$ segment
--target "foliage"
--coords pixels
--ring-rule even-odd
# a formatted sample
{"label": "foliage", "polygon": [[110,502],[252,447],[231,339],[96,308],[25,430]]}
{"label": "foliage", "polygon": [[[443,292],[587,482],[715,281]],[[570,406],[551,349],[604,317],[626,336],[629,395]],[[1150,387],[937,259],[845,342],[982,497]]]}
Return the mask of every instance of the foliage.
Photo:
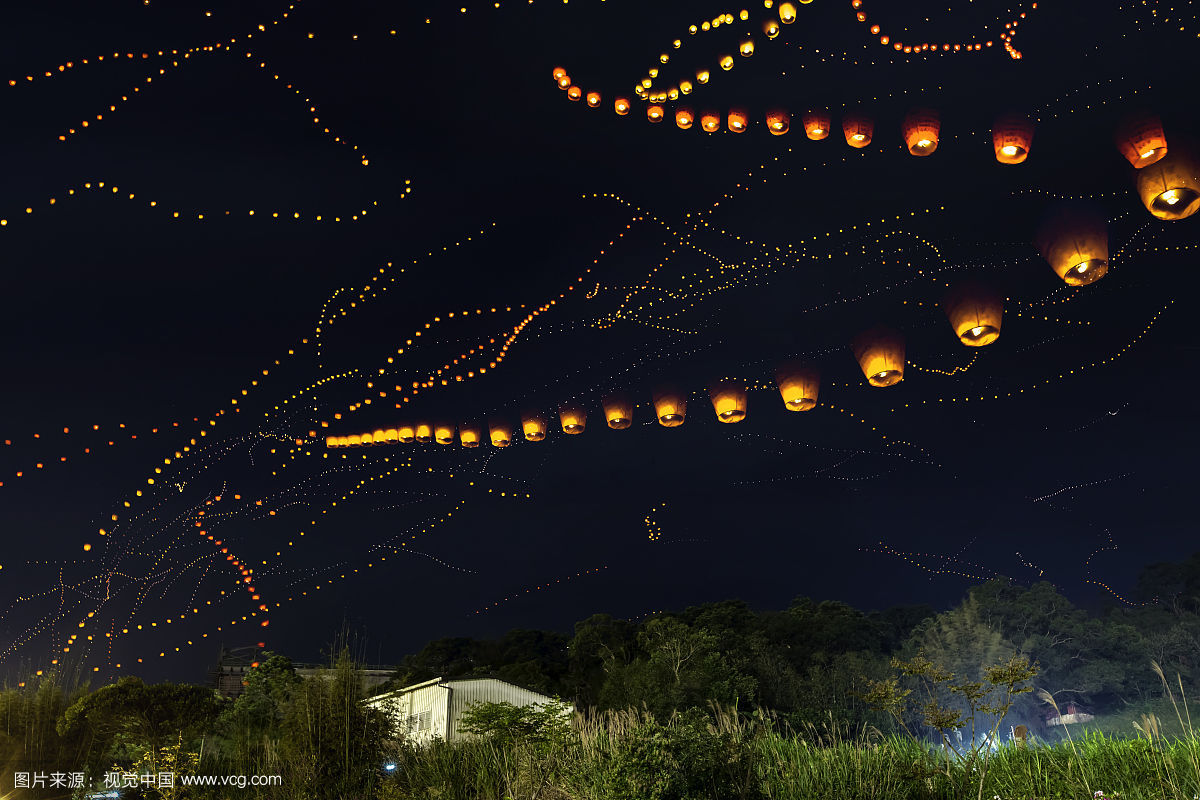
{"label": "foliage", "polygon": [[520,744],[528,744],[537,747],[546,747],[561,741],[570,733],[570,705],[559,701],[539,705],[517,706],[507,702],[493,703],[473,703],[461,716],[458,727],[461,732],[486,737],[499,747],[510,747]]}
{"label": "foliage", "polygon": [[[978,797],[982,798],[984,784],[992,753],[992,743],[997,742],[1000,725],[1011,708],[1015,696],[1032,691],[1032,687],[1024,685],[1037,674],[1037,667],[1022,656],[1012,655],[1007,662],[983,668],[985,681],[962,679],[953,684],[956,675],[919,654],[907,662],[894,657],[892,663],[903,675],[916,679],[926,698],[919,707],[924,724],[938,732],[946,759],[945,772],[947,778],[952,780],[951,754],[978,776]],[[899,688],[896,678],[870,682],[864,699],[873,706],[892,715],[914,741],[920,741],[905,722],[911,690]],[[953,741],[947,732],[967,727],[969,738]],[[945,705],[941,699],[947,692],[961,701],[957,708]],[[985,731],[982,739],[976,735]]]}

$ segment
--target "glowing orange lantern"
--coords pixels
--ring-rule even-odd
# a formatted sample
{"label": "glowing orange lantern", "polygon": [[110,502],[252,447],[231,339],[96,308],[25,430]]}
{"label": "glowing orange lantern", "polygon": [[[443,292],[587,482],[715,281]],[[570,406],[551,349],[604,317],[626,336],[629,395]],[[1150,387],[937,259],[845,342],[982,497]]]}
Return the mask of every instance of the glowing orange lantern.
{"label": "glowing orange lantern", "polygon": [[410,425],[403,425],[398,428],[398,440],[402,443],[412,443],[415,439],[415,433],[414,428]]}
{"label": "glowing orange lantern", "polygon": [[352,447],[356,447],[361,446],[362,442],[362,437],[359,435],[349,435],[347,438],[347,446]]}
{"label": "glowing orange lantern", "polygon": [[415,436],[417,443],[431,443],[433,440],[433,433],[432,426],[427,423],[421,423],[416,426]]}
{"label": "glowing orange lantern", "polygon": [[940,117],[937,111],[925,108],[911,110],[905,118],[902,129],[905,142],[910,153],[915,156],[927,156],[931,154],[937,149],[940,130]]}
{"label": "glowing orange lantern", "polygon": [[687,129],[692,126],[694,119],[694,114],[691,108],[682,107],[676,110],[675,118],[678,127],[682,129]]}
{"label": "glowing orange lantern", "polygon": [[729,112],[727,124],[730,131],[737,133],[744,132],[748,126],[748,118],[745,111],[741,109],[734,109]]}
{"label": "glowing orange lantern", "polygon": [[1025,161],[1031,148],[1034,131],[1034,123],[1022,115],[1010,114],[999,117],[993,127],[993,139],[995,155],[998,161],[1003,164],[1018,164]]}
{"label": "glowing orange lantern", "polygon": [[1115,133],[1115,143],[1122,154],[1134,168],[1140,169],[1155,163],[1168,154],[1168,146],[1159,116],[1144,112],[1129,115],[1120,122]]}
{"label": "glowing orange lantern", "polygon": [[568,74],[565,69],[561,67],[555,67],[553,71],[553,78],[556,82],[560,80]]}
{"label": "glowing orange lantern", "polygon": [[571,85],[567,91],[567,95],[571,101],[578,101],[582,96],[582,89],[576,85]]}
{"label": "glowing orange lantern", "polygon": [[509,424],[499,420],[493,420],[489,426],[490,439],[493,446],[500,448],[506,447],[510,445],[512,436],[511,426]]}
{"label": "glowing orange lantern", "polygon": [[763,24],[762,28],[765,35],[770,39],[776,38],[781,30],[779,24],[774,19],[768,19]]}
{"label": "glowing orange lantern", "polygon": [[633,405],[625,395],[616,394],[604,397],[602,403],[607,423],[610,428],[618,430],[629,428],[632,422]]}
{"label": "glowing orange lantern", "polygon": [[754,52],[754,43],[752,39],[743,39],[739,46],[739,52],[744,57],[752,56]]}
{"label": "glowing orange lantern", "polygon": [[586,412],[577,406],[573,405],[565,405],[561,407],[559,412],[562,429],[566,434],[579,434],[584,431],[586,422]]}
{"label": "glowing orange lantern", "polygon": [[676,427],[684,424],[686,412],[686,397],[683,393],[668,387],[662,387],[654,392],[652,396],[658,422],[665,427]]}
{"label": "glowing orange lantern", "polygon": [[522,424],[523,432],[526,440],[532,442],[536,442],[544,440],[546,436],[546,424],[543,418],[537,414],[528,413],[523,415]]}
{"label": "glowing orange lantern", "polygon": [[787,133],[790,128],[790,116],[788,112],[784,110],[774,110],[767,113],[766,118],[767,127],[772,135],[782,135]]}
{"label": "glowing orange lantern", "polygon": [[559,88],[563,90],[567,90],[572,85],[570,77],[565,73],[557,79],[558,84]]}
{"label": "glowing orange lantern", "polygon": [[720,116],[717,112],[708,111],[701,114],[701,126],[704,131],[711,133],[718,131],[720,128]]}
{"label": "glowing orange lantern", "polygon": [[338,447],[338,437],[332,436],[326,436],[326,444],[327,448],[333,448]]}
{"label": "glowing orange lantern", "polygon": [[903,336],[898,332],[884,326],[877,326],[865,331],[855,338],[852,345],[854,355],[870,385],[874,387],[889,387],[903,381],[905,363],[905,345]]}
{"label": "glowing orange lantern", "polygon": [[385,431],[382,429],[378,429],[373,431],[371,435],[373,443],[380,444],[385,443]]}
{"label": "glowing orange lantern", "polygon": [[848,145],[855,148],[863,148],[869,145],[873,137],[873,119],[863,114],[855,112],[844,116],[842,125],[845,138]]}
{"label": "glowing orange lantern", "polygon": [[630,110],[630,102],[627,98],[619,97],[614,100],[614,108],[616,113],[623,116],[628,114]]}
{"label": "glowing orange lantern", "polygon": [[455,436],[454,426],[444,423],[437,425],[435,429],[435,441],[439,444],[444,445],[448,445],[453,443]]}
{"label": "glowing orange lantern", "polygon": [[786,408],[791,411],[806,411],[816,407],[819,391],[819,372],[814,368],[802,365],[789,364],[782,367],[777,371],[776,378],[777,385]]}
{"label": "glowing orange lantern", "polygon": [[1200,209],[1200,161],[1194,155],[1190,147],[1183,147],[1177,142],[1169,153],[1150,166],[1139,170],[1137,177],[1137,191],[1148,211],[1156,218],[1166,221],[1173,221],[1190,217]]}
{"label": "glowing orange lantern", "polygon": [[823,111],[809,111],[802,114],[802,120],[807,137],[811,140],[821,140],[826,138],[829,134],[831,123],[829,114]]}
{"label": "glowing orange lantern", "polygon": [[586,100],[588,106],[593,108],[601,106],[601,96],[599,92],[592,91],[587,93]]}
{"label": "glowing orange lantern", "polygon": [[654,103],[647,108],[647,117],[650,122],[655,123],[661,122],[664,117],[664,110],[662,106]]}
{"label": "glowing orange lantern", "polygon": [[723,423],[737,423],[745,418],[747,410],[747,394],[744,385],[729,381],[722,381],[710,388],[710,398],[719,421]]}
{"label": "glowing orange lantern", "polygon": [[1042,256],[1068,285],[1075,286],[1087,285],[1100,279],[1106,274],[1109,256],[1107,220],[1101,210],[1091,205],[1079,203],[1063,203],[1049,209],[1044,218],[1035,243]]}
{"label": "glowing orange lantern", "polygon": [[398,441],[398,429],[385,429],[383,440],[388,443],[394,443]]}
{"label": "glowing orange lantern", "polygon": [[974,347],[985,346],[995,341],[1000,335],[1003,312],[1003,300],[999,293],[984,285],[972,282],[962,282],[953,287],[944,299],[943,306],[951,325],[962,344]]}
{"label": "glowing orange lantern", "polygon": [[779,3],[778,12],[780,20],[783,24],[790,24],[795,21],[797,12],[795,5],[790,2]]}
{"label": "glowing orange lantern", "polygon": [[374,441],[371,433],[364,433],[359,436],[360,444],[364,446],[368,446],[373,445]]}
{"label": "glowing orange lantern", "polygon": [[459,425],[459,435],[462,446],[469,448],[475,448],[480,446],[480,429],[476,426],[469,423],[463,423]]}

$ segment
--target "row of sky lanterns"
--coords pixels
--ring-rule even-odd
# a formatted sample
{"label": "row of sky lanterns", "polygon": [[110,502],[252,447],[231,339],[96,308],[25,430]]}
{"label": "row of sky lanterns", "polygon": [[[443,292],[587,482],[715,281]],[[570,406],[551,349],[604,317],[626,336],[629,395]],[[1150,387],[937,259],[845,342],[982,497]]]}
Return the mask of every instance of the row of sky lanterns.
{"label": "row of sky lanterns", "polygon": [[[1139,178],[1139,192],[1151,213],[1162,219],[1182,219],[1200,208],[1194,201],[1200,200],[1200,163],[1190,151]],[[1168,154],[1167,142],[1160,119],[1155,115],[1144,113],[1128,116],[1118,127],[1115,136],[1116,146],[1134,168],[1140,170],[1162,162]],[[1019,164],[1025,161],[1031,150],[1035,127],[1032,121],[1017,112],[999,115],[993,126],[993,143],[996,159],[1002,164]],[[935,109],[915,108],[907,113],[901,126],[902,136],[909,153],[915,156],[928,156],[937,150],[940,136],[941,116]],[[874,134],[874,119],[863,112],[849,112],[842,118],[841,128],[847,144],[855,148],[865,148],[871,144]],[[722,128],[722,115],[716,111],[704,111],[698,116],[689,106],[675,109],[676,126],[688,130],[698,123],[702,130],[713,134]],[[800,116],[807,139],[818,141],[827,138],[833,129],[832,116],[825,110],[809,110]],[[791,130],[791,113],[782,109],[774,109],[765,113],[765,126],[772,135],[784,135]],[[732,109],[725,116],[726,127],[733,133],[746,132],[752,123],[745,109]],[[583,91],[572,83],[563,68],[554,69],[555,78],[573,100],[583,98]],[[662,105],[654,103],[647,107],[647,119],[654,123],[662,122],[668,113]],[[628,115],[632,106],[627,98],[617,97],[615,108],[617,115]],[[586,94],[587,106],[598,107],[602,102],[600,92],[592,91]],[[1184,194],[1196,195],[1184,202]]]}
{"label": "row of sky lanterns", "polygon": [[[977,347],[989,345],[999,337],[1003,313],[1003,299],[990,288],[978,283],[962,283],[948,293],[943,304],[955,334],[964,345]],[[901,333],[886,326],[876,326],[861,333],[852,343],[852,351],[870,386],[889,387],[903,381],[905,366],[905,340]],[[326,436],[329,449],[410,442],[452,444],[456,437],[454,424],[428,422],[346,436]],[[807,364],[788,364],[777,370],[776,383],[785,406],[790,411],[808,411],[817,405],[820,381],[819,369]],[[725,379],[715,383],[708,392],[718,420],[723,423],[737,423],[746,417],[747,391],[744,383]],[[688,394],[674,387],[661,387],[651,394],[657,420],[663,427],[677,427],[684,424]],[[609,428],[620,430],[632,425],[633,404],[628,395],[618,393],[603,398],[604,417]],[[568,404],[559,408],[559,420],[564,434],[579,434],[585,430],[587,413],[579,404]],[[521,429],[526,440],[536,442],[546,438],[547,420],[538,412],[522,414]],[[512,443],[513,425],[504,419],[493,419],[488,426],[488,438],[494,446],[505,447]],[[478,447],[482,440],[483,426],[464,422],[457,429],[457,438],[464,447]]]}
{"label": "row of sky lanterns", "polygon": [[[1034,244],[1058,276],[1071,287],[1092,284],[1106,274],[1109,262],[1108,223],[1102,210],[1090,203],[1070,202],[1053,205],[1044,216]],[[968,347],[983,347],[998,340],[1003,318],[1003,298],[992,287],[968,280],[953,287],[943,299],[942,306],[958,340]],[[870,387],[891,387],[904,380],[906,355],[904,334],[881,324],[862,332],[852,341],[852,351]],[[422,423],[345,436],[326,436],[328,449],[411,442],[452,444],[456,437],[455,426],[448,423]],[[786,409],[804,412],[816,407],[820,382],[819,370],[810,365],[788,365],[777,371],[776,382]],[[710,388],[710,398],[719,421],[732,424],[746,417],[746,389],[744,384],[723,379]],[[652,394],[657,422],[666,427],[676,427],[684,423],[688,395],[674,388],[661,388]],[[602,400],[607,427],[623,430],[631,425],[633,406],[627,395],[615,394]],[[584,432],[587,412],[577,404],[560,407],[559,416],[563,432],[570,435]],[[522,431],[528,441],[541,441],[546,435],[546,418],[536,413],[523,414]],[[488,433],[493,446],[506,447],[512,442],[512,425],[498,418],[489,422]],[[458,439],[464,447],[478,447],[482,439],[482,426],[465,422],[458,427]],[[1200,201],[1199,193],[1189,204],[1193,211]]]}

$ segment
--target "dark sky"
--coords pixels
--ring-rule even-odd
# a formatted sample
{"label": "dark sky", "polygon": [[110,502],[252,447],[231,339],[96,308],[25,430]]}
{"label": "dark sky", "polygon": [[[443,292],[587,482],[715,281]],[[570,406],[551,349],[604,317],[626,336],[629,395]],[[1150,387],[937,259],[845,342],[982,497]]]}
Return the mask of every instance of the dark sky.
{"label": "dark sky", "polygon": [[[948,608],[981,579],[1050,580],[1079,604],[1128,603],[1139,567],[1194,551],[1194,456],[1196,219],[1159,223],[1142,206],[1111,136],[1120,115],[1147,107],[1161,115],[1171,146],[1197,131],[1190,71],[1167,67],[1195,56],[1200,23],[1159,3],[1132,11],[1116,3],[865,2],[861,24],[847,1],[814,0],[771,42],[760,31],[775,9],[627,0],[427,5],[329,2],[214,4],[143,2],[26,4],[6,10],[0,59],[3,146],[0,489],[0,669],[11,677],[58,662],[97,674],[201,680],[221,647],[264,643],[301,661],[316,660],[343,625],[355,631],[369,660],[391,664],[434,637],[497,635],[514,626],[561,629],[597,611],[632,617],[737,596],[765,609],[804,595],[876,608],[922,601]],[[322,438],[422,420],[508,418],[573,398],[588,407],[586,433],[479,450],[416,444],[327,451]],[[1091,199],[1110,219],[1111,270],[1091,287],[1067,288],[1030,244],[1046,205],[1059,197]],[[677,129],[672,120],[650,125],[641,100],[622,118],[612,108],[653,65],[662,68],[655,90],[709,67],[714,78],[685,101],[696,110],[746,107],[753,125],[745,134]],[[949,281],[983,279],[1008,297],[1001,339],[976,353],[958,344],[938,305]],[[907,335],[905,382],[886,390],[867,387],[847,345],[857,331],[884,320]],[[805,139],[800,112],[860,108],[876,120],[871,148]],[[821,406],[805,414],[787,413],[771,383],[777,363],[800,356],[821,365]],[[1028,162],[1004,167],[992,157],[991,123],[1004,110],[1021,110],[1039,121]],[[745,422],[719,425],[705,390],[720,375],[757,383]],[[916,104],[941,111],[938,152],[916,159],[901,145],[900,120]],[[686,425],[668,430],[652,422],[650,389],[666,380],[692,392]],[[979,52],[899,54],[867,31],[872,24],[902,42],[995,42]],[[604,429],[598,401],[610,389],[626,389],[639,403],[631,430]],[[597,109],[569,100],[551,78],[556,65],[603,98]],[[792,110],[792,132],[773,138],[761,121],[773,106]],[[475,377],[405,395],[446,365]],[[725,73],[716,64],[749,32],[757,49]],[[735,24],[689,36],[700,14],[732,13]],[[1000,48],[1005,23],[1016,18],[1018,62]],[[235,563],[253,571],[254,601]]]}

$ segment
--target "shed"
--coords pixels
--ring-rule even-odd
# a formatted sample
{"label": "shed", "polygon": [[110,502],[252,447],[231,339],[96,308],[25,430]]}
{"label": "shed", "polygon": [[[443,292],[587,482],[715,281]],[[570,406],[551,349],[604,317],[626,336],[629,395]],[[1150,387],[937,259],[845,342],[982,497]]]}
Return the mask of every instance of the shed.
{"label": "shed", "polygon": [[448,679],[438,678],[367,698],[366,706],[384,711],[393,722],[399,734],[417,743],[426,743],[437,737],[450,742],[470,736],[459,732],[458,724],[464,712],[474,703],[508,703],[515,706],[543,705],[557,701],[551,697],[523,688],[496,678],[482,677],[462,677]]}

